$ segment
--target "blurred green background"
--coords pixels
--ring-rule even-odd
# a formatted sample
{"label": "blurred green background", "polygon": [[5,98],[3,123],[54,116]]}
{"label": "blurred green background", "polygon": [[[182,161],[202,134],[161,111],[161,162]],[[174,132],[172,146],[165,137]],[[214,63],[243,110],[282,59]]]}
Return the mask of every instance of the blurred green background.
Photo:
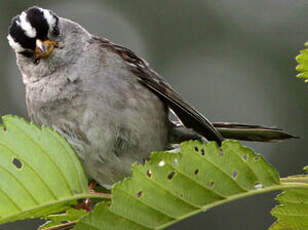
{"label": "blurred green background", "polygon": [[[212,121],[232,121],[261,124],[280,127],[293,134],[299,135],[302,139],[273,144],[244,143],[266,157],[282,176],[302,173],[302,167],[308,164],[307,146],[308,140],[308,85],[295,77],[295,57],[308,39],[308,5],[306,0],[289,1],[285,0],[159,0],[147,1],[141,0],[117,1],[113,0],[37,1],[0,0],[0,115],[11,114],[27,117],[22,80],[15,63],[15,57],[6,40],[7,31],[11,18],[30,6],[35,5],[51,9],[60,16],[69,18],[81,24],[91,33],[105,37],[130,48],[150,62],[151,66],[164,77],[191,103]],[[276,194],[268,194],[237,201],[212,209],[177,224],[167,229],[211,229],[215,230],[232,229],[254,230],[267,229],[274,220],[269,213],[275,203],[273,199]],[[23,221],[16,223],[0,226],[0,230],[35,230],[39,221]]]}

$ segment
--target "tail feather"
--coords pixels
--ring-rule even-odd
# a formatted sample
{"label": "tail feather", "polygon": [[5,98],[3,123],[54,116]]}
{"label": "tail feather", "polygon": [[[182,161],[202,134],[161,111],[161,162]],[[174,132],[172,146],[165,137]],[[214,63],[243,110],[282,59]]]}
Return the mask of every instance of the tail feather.
{"label": "tail feather", "polygon": [[[286,132],[281,129],[274,127],[269,127],[258,125],[243,124],[239,123],[227,122],[214,122],[213,125],[220,133],[224,138],[228,139],[232,139],[245,141],[262,142],[276,142],[288,139],[299,138],[299,137],[290,134]],[[171,132],[169,136],[169,143],[179,143],[186,140],[197,139],[202,139],[202,137],[193,130],[185,128],[180,122],[174,121],[170,123],[172,127],[171,128]]]}
{"label": "tail feather", "polygon": [[231,139],[241,140],[245,141],[266,142],[275,142],[287,139],[296,138],[300,138],[296,136],[295,136],[283,131],[284,130],[274,127],[267,127],[259,125],[242,124],[238,123],[226,122],[214,122],[213,124],[216,129],[222,134],[224,138]]}

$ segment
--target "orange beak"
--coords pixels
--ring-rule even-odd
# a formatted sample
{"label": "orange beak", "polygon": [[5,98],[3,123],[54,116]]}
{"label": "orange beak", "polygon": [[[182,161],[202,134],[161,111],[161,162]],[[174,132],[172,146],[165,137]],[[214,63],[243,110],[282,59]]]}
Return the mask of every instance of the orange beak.
{"label": "orange beak", "polygon": [[48,40],[42,41],[39,39],[37,39],[36,42],[36,46],[35,50],[36,58],[38,59],[42,58],[46,58],[53,52],[54,48],[58,47],[57,46],[57,42]]}

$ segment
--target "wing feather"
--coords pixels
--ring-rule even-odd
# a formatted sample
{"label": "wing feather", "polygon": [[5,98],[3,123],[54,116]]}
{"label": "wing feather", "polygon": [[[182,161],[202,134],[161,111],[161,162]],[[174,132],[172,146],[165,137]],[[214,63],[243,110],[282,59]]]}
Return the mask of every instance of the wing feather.
{"label": "wing feather", "polygon": [[186,102],[169,84],[154,71],[153,71],[145,61],[137,56],[129,49],[122,46],[111,43],[109,40],[105,39],[97,38],[93,38],[99,40],[103,46],[111,49],[122,57],[128,65],[131,70],[139,79],[140,83],[146,86],[161,98],[168,106],[178,117],[181,121],[185,127],[190,128],[202,136],[211,141],[216,141],[220,145],[224,138],[208,119],[207,119],[199,112]]}

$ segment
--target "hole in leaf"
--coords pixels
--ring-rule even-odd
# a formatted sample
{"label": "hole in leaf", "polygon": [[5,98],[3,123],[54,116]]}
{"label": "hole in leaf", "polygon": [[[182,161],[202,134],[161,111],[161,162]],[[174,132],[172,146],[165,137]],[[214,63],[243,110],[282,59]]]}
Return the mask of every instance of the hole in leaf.
{"label": "hole in leaf", "polygon": [[255,157],[254,159],[255,161],[259,160],[259,157]]}
{"label": "hole in leaf", "polygon": [[60,222],[62,223],[60,224],[66,224],[70,222],[66,220],[64,220]]}
{"label": "hole in leaf", "polygon": [[150,169],[146,171],[146,175],[150,178],[152,177],[152,171]]}
{"label": "hole in leaf", "polygon": [[180,197],[184,197],[184,195],[182,194],[179,195]]}
{"label": "hole in leaf", "polygon": [[174,171],[173,171],[169,173],[168,178],[170,180],[175,176],[176,172]]}
{"label": "hole in leaf", "polygon": [[256,189],[260,189],[264,187],[263,186],[261,183],[257,182],[256,182],[254,186]]}
{"label": "hole in leaf", "polygon": [[244,154],[243,157],[244,160],[247,160],[248,158],[246,154]]}
{"label": "hole in leaf", "polygon": [[197,153],[199,151],[198,147],[194,147],[194,149]]}
{"label": "hole in leaf", "polygon": [[220,149],[220,156],[223,157],[224,155],[223,151]]}
{"label": "hole in leaf", "polygon": [[22,164],[20,160],[16,158],[14,158],[12,162],[16,168],[21,169],[22,168]]}
{"label": "hole in leaf", "polygon": [[141,191],[136,194],[136,195],[138,198],[142,196],[143,195],[143,191]]}
{"label": "hole in leaf", "polygon": [[158,165],[159,167],[163,167],[165,164],[165,160],[164,162],[163,160],[159,162]]}
{"label": "hole in leaf", "polygon": [[201,155],[204,156],[205,154],[205,153],[204,149],[201,149]]}
{"label": "hole in leaf", "polygon": [[235,178],[236,178],[238,174],[237,170],[234,170],[232,173],[232,177]]}
{"label": "hole in leaf", "polygon": [[196,169],[194,172],[195,176],[196,175],[199,173],[199,169]]}
{"label": "hole in leaf", "polygon": [[178,159],[177,158],[173,160],[175,161],[173,162],[175,167],[178,165]]}
{"label": "hole in leaf", "polygon": [[215,184],[214,181],[211,181],[210,183],[210,187],[213,188]]}

